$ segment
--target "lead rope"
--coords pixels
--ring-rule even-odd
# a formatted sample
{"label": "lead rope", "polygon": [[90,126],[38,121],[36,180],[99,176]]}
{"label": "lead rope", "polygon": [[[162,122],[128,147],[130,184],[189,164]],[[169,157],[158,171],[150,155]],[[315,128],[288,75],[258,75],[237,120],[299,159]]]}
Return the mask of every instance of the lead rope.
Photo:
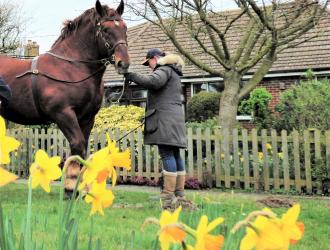
{"label": "lead rope", "polygon": [[[111,104],[119,104],[120,101],[125,91],[126,86],[128,87],[130,85],[130,81],[128,80],[124,77],[123,80],[124,84],[123,82],[123,86],[121,92],[121,93],[118,99],[114,102],[111,101]],[[143,119],[143,120],[140,125],[139,125],[128,132],[118,139],[117,138],[116,143],[120,141],[136,130],[141,127],[145,124],[145,119]]]}
{"label": "lead rope", "polygon": [[141,127],[145,124],[145,119],[144,119],[139,126],[136,127],[128,132],[124,135],[118,139],[117,138],[116,143],[120,141],[136,130]]}
{"label": "lead rope", "polygon": [[112,101],[112,98],[110,101],[111,104],[115,104],[115,105],[119,104],[119,103],[122,98],[125,91],[126,85],[127,83],[127,88],[129,83],[125,78],[124,76],[123,78],[123,84],[122,88],[120,92],[120,94],[117,100],[116,101]]}

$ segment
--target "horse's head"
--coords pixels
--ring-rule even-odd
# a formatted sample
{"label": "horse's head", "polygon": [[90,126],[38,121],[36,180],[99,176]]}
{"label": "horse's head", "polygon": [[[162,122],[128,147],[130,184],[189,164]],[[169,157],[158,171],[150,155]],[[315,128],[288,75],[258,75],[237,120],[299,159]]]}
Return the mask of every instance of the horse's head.
{"label": "horse's head", "polygon": [[127,38],[127,27],[121,16],[124,10],[124,4],[123,0],[120,3],[116,10],[101,5],[101,3],[97,0],[95,8],[98,16],[97,27],[97,38],[101,48],[107,56],[113,56],[114,61],[117,72],[121,74],[126,73],[130,64],[130,61],[128,53]]}

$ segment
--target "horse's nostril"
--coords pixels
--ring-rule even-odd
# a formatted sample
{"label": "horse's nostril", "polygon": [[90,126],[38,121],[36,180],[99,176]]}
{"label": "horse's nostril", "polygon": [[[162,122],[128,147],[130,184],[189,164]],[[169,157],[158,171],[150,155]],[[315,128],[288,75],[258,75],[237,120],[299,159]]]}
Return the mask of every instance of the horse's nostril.
{"label": "horse's nostril", "polygon": [[121,61],[120,60],[117,64],[117,66],[121,68],[123,66],[123,62]]}

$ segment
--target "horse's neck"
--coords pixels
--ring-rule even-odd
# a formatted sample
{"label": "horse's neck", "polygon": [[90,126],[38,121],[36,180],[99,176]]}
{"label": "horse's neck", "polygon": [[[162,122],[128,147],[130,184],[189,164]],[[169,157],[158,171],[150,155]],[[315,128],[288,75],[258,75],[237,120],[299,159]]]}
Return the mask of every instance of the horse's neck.
{"label": "horse's neck", "polygon": [[57,54],[70,58],[77,60],[96,60],[101,59],[97,49],[96,41],[93,37],[93,31],[84,30],[70,35],[54,45],[50,51]]}

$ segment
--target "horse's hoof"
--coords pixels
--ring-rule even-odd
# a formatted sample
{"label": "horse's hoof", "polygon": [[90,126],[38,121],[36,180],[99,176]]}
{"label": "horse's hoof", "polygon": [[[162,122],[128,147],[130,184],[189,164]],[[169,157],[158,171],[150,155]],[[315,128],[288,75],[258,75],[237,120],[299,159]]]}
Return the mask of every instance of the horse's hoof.
{"label": "horse's hoof", "polygon": [[65,189],[64,195],[63,199],[66,200],[70,200],[73,199],[71,198],[76,199],[79,195],[78,191],[75,196],[74,198],[73,195],[73,190],[69,190]]}

